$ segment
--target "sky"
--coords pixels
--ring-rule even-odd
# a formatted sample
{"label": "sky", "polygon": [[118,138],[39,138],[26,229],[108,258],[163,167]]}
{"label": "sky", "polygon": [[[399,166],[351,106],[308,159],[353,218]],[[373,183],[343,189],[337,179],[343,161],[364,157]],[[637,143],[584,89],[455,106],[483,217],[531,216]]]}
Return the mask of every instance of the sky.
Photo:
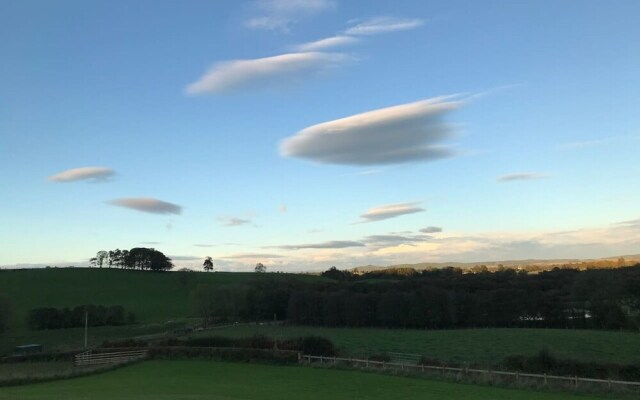
{"label": "sky", "polygon": [[260,261],[272,271],[306,271],[401,263],[604,257],[640,253],[640,80],[639,1],[483,1],[365,0],[133,1],[57,1],[5,0],[0,5],[0,265],[5,268],[53,265],[84,265],[99,250],[153,247],[170,256],[178,267],[201,268],[204,257],[211,256],[217,270],[250,270]]}

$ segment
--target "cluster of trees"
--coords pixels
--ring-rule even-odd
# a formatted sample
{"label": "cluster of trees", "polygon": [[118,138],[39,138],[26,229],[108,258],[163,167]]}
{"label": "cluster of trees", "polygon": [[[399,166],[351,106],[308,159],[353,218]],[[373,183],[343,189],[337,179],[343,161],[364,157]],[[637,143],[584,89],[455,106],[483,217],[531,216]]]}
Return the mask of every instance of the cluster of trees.
{"label": "cluster of trees", "polygon": [[109,268],[116,267],[120,268],[133,269],[157,271],[166,271],[172,269],[174,266],[170,259],[161,252],[152,248],[145,248],[137,247],[129,250],[122,250],[118,249],[107,251],[102,250],[97,253],[96,256],[90,259],[90,266],[102,268],[103,266]]}
{"label": "cluster of trees", "polygon": [[461,269],[447,268],[406,275],[386,275],[384,279],[349,280],[348,273],[332,269],[323,275],[334,280],[313,283],[282,279],[272,282],[268,279],[256,280],[253,284],[222,288],[199,286],[194,293],[194,302],[206,323],[218,320],[246,319],[253,320],[278,318],[305,325],[439,329],[475,327],[544,327],[598,329],[637,329],[640,318],[640,264],[634,267],[583,271],[567,269],[557,269],[536,274],[511,270],[466,274]]}
{"label": "cluster of trees", "polygon": [[81,327],[85,325],[85,317],[89,318],[87,321],[89,326],[116,326],[135,323],[135,315],[131,312],[126,313],[123,306],[82,305],[71,308],[38,308],[30,310],[28,314],[27,321],[28,327],[33,330],[58,329]]}

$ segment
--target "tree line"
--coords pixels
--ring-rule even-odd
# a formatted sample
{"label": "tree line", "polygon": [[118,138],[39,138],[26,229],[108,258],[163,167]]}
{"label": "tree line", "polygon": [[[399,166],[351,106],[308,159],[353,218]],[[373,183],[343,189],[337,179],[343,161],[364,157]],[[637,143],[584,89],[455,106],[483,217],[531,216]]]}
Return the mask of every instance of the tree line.
{"label": "tree line", "polygon": [[383,280],[366,275],[356,281],[345,280],[331,269],[327,275],[336,278],[313,283],[282,279],[271,281],[263,279],[248,285],[220,288],[200,286],[192,293],[197,311],[206,323],[236,319],[256,320],[265,319],[286,319],[297,324],[340,327],[372,327],[434,329],[484,327],[533,327],[599,329],[638,329],[640,320],[640,264],[633,267],[614,269],[580,271],[573,269],[556,269],[535,274],[507,269],[495,272],[465,273],[459,268],[447,268],[406,275],[386,276]]}
{"label": "tree line", "polygon": [[30,329],[35,330],[72,328],[85,326],[85,316],[89,326],[116,326],[135,323],[135,315],[131,312],[125,312],[124,306],[118,305],[113,306],[91,305],[82,305],[71,308],[62,308],[60,309],[49,307],[38,308],[30,310],[27,317],[27,324]]}
{"label": "tree line", "polygon": [[156,271],[166,271],[171,270],[174,266],[170,258],[166,256],[161,252],[152,248],[147,248],[138,247],[128,250],[122,250],[118,249],[106,251],[102,250],[97,252],[96,256],[89,260],[90,267],[100,267],[134,269]]}

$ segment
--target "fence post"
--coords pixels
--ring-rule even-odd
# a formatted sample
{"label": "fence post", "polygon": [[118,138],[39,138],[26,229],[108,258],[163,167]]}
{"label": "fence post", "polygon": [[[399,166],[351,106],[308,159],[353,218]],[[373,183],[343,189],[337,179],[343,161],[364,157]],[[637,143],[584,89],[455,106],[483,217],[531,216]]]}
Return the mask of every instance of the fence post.
{"label": "fence post", "polygon": [[608,378],[608,388],[610,391],[611,387],[611,380],[612,379]]}
{"label": "fence post", "polygon": [[333,364],[336,365],[336,358],[334,355],[333,360]]}
{"label": "fence post", "polygon": [[575,376],[575,385],[574,389],[577,390],[578,386],[578,378],[579,377]]}
{"label": "fence post", "polygon": [[369,366],[369,359],[367,359],[366,362],[366,367],[368,370]]}
{"label": "fence post", "polygon": [[544,385],[547,386],[548,386],[547,374],[545,372],[544,374]]}
{"label": "fence post", "polygon": [[320,361],[322,365],[323,363],[323,358],[325,357],[321,356],[320,357]]}
{"label": "fence post", "polygon": [[423,363],[421,366],[421,367],[423,374],[425,371],[425,367]]}
{"label": "fence post", "polygon": [[385,369],[385,362],[383,359],[382,363],[382,367],[384,371]]}
{"label": "fence post", "polygon": [[516,371],[516,383],[519,383],[519,371]]}

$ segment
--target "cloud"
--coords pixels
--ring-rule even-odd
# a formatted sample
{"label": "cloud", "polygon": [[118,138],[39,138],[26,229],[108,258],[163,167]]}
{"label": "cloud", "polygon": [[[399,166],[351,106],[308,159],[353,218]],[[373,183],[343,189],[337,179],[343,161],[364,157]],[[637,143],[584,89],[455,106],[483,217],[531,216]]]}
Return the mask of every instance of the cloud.
{"label": "cloud", "polygon": [[277,31],[285,33],[290,32],[291,26],[302,19],[331,9],[335,7],[335,2],[328,0],[259,0],[252,3],[257,15],[245,21],[245,27],[252,29],[259,29]]}
{"label": "cloud", "polygon": [[279,212],[282,214],[286,213],[288,210],[287,206],[285,204],[281,204],[279,207]]}
{"label": "cloud", "polygon": [[366,212],[360,216],[362,223],[379,221],[397,217],[404,215],[422,212],[426,211],[419,207],[417,202],[410,202],[408,203],[402,203],[386,205],[371,208]]}
{"label": "cloud", "polygon": [[419,230],[419,232],[428,234],[431,233],[438,233],[443,231],[444,230],[440,227],[430,226]]}
{"label": "cloud", "polygon": [[525,181],[528,180],[542,179],[548,177],[547,175],[538,173],[515,173],[513,174],[509,174],[501,176],[495,179],[499,182]]}
{"label": "cloud", "polygon": [[452,137],[455,129],[443,120],[444,116],[461,105],[461,101],[446,101],[451,97],[439,97],[396,106],[380,109],[310,126],[283,140],[280,146],[281,155],[289,157],[297,157],[320,163],[352,165],[375,165],[430,161],[452,156],[456,153],[452,148],[441,144],[444,140]]}
{"label": "cloud", "polygon": [[223,93],[249,88],[262,87],[279,84],[294,83],[307,76],[321,73],[353,59],[347,55],[336,53],[310,52],[291,53],[255,59],[245,59],[228,61],[215,64],[211,69],[195,82],[188,85],[185,93],[193,95],[205,93]]}
{"label": "cloud", "polygon": [[151,245],[156,245],[161,244],[161,242],[153,241],[144,241],[139,243],[142,243],[140,244]]}
{"label": "cloud", "polygon": [[296,51],[304,52],[325,50],[329,48],[339,47],[344,46],[351,45],[359,42],[359,39],[351,36],[341,35],[336,35],[336,36],[325,38],[315,41],[302,44],[295,47]]}
{"label": "cloud", "polygon": [[218,220],[223,226],[231,227],[235,226],[239,226],[249,224],[252,222],[250,219],[244,219],[236,217],[219,217]]}
{"label": "cloud", "polygon": [[108,204],[131,209],[138,211],[156,214],[181,214],[182,210],[181,206],[167,202],[152,198],[123,198],[117,199],[108,202]]}
{"label": "cloud", "polygon": [[363,240],[367,245],[371,245],[377,247],[383,247],[403,245],[413,245],[414,243],[423,242],[432,238],[431,236],[425,235],[398,235],[389,234],[385,235],[374,235],[366,236]]}
{"label": "cloud", "polygon": [[328,241],[330,242],[316,243],[310,244],[288,245],[276,246],[277,248],[287,250],[312,249],[339,249],[353,247],[363,247],[366,245],[360,242],[354,241]]}
{"label": "cloud", "polygon": [[192,246],[196,247],[205,248],[215,247],[217,245],[205,244],[195,244]]}
{"label": "cloud", "polygon": [[417,28],[423,25],[424,21],[420,19],[394,18],[392,17],[376,17],[358,23],[345,31],[345,34],[350,35],[372,35],[397,31],[409,30]]}
{"label": "cloud", "polygon": [[84,167],[80,168],[70,169],[48,177],[50,181],[57,182],[69,182],[85,180],[96,182],[105,182],[115,175],[115,170],[105,167]]}
{"label": "cloud", "polygon": [[265,259],[278,258],[282,258],[283,256],[277,254],[259,253],[243,253],[239,254],[235,254],[219,258],[226,259]]}

